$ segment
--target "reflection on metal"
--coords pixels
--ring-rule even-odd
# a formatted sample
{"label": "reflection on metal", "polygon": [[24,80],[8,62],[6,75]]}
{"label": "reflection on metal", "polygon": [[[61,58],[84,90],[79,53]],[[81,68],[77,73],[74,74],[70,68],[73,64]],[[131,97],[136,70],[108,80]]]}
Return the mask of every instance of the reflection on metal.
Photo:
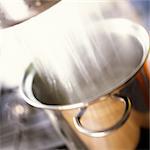
{"label": "reflection on metal", "polygon": [[119,129],[123,124],[127,121],[131,111],[131,103],[129,98],[123,96],[116,94],[118,95],[114,95],[115,98],[123,102],[125,106],[124,112],[122,118],[114,125],[108,128],[102,129],[104,130],[95,131],[87,129],[82,125],[81,120],[81,119],[85,112],[86,108],[87,107],[81,108],[80,112],[73,118],[73,119],[75,127],[82,133],[89,136],[94,137],[101,137],[105,136],[109,134],[115,130]]}
{"label": "reflection on metal", "polygon": [[[25,100],[31,105],[39,108],[48,109],[52,111],[70,110],[74,111],[75,108],[89,107],[89,105],[102,97],[113,93],[122,88],[126,88],[126,83],[132,78],[133,78],[140,69],[145,61],[148,54],[149,42],[149,38],[147,32],[139,25],[125,19],[110,19],[105,21],[101,21],[90,26],[84,28],[85,33],[88,37],[84,35],[79,36],[79,30],[76,34],[71,34],[73,40],[69,40],[73,49],[68,49],[67,41],[65,44],[61,41],[60,45],[55,49],[49,49],[50,53],[45,53],[48,54],[46,62],[31,64],[26,70],[21,88]],[[128,118],[131,108],[131,104],[128,98],[124,97],[125,111],[121,120],[119,120],[117,124],[101,132],[86,131],[79,122],[80,118],[76,118],[75,125],[79,131],[93,137],[101,137],[123,125]],[[86,38],[85,42],[84,44],[82,36]],[[53,35],[47,35],[51,37]],[[86,40],[92,40],[87,42]],[[78,39],[76,36],[77,33]]]}
{"label": "reflection on metal", "polygon": [[[68,49],[67,46],[69,46],[62,43],[61,42],[58,49],[51,49],[51,44],[49,45],[49,49],[50,53],[45,53],[47,56],[44,55],[44,49],[43,54],[40,58],[41,64],[36,62],[28,68],[24,76],[24,79],[22,87],[23,92],[26,96],[25,100],[32,105],[36,107],[54,109],[66,109],[78,107],[82,107],[86,103],[91,102],[96,99],[112,92],[123,85],[135,75],[139,70],[142,66],[148,54],[149,42],[149,38],[147,32],[139,25],[125,19],[110,19],[96,23],[92,26],[85,28],[85,33],[89,34],[89,39],[86,40],[93,40],[88,43],[94,47],[88,47],[86,42],[82,42],[83,38],[79,36],[77,37],[73,34],[76,40],[69,41],[73,44],[73,49]],[[43,94],[45,96],[43,99],[39,93]],[[53,35],[49,35],[50,37]]]}
{"label": "reflection on metal", "polygon": [[59,111],[56,111],[46,110],[46,112],[50,119],[56,131],[61,138],[67,146],[69,149],[70,150],[87,150],[87,148],[84,143],[80,139],[77,135],[77,134],[71,127],[67,122]]}
{"label": "reflection on metal", "polygon": [[31,18],[32,17],[39,14],[40,13],[47,9],[51,7],[55,4],[61,0],[0,0],[0,28],[6,28],[15,25],[24,21]]}

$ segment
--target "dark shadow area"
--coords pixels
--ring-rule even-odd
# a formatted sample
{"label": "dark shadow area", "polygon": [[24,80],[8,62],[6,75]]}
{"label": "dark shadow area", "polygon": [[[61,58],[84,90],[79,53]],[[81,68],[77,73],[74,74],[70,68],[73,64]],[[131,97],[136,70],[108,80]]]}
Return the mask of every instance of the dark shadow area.
{"label": "dark shadow area", "polygon": [[137,150],[149,150],[149,136],[150,132],[149,129],[147,129],[141,128],[141,132],[140,139],[139,143],[136,149]]}

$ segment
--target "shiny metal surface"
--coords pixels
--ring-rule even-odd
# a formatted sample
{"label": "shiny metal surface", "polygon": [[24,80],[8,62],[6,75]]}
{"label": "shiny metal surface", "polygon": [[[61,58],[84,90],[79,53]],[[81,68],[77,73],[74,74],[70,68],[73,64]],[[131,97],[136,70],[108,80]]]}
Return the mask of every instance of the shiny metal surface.
{"label": "shiny metal surface", "polygon": [[0,29],[2,28],[6,28],[20,23],[31,18],[32,17],[37,15],[42,12],[51,7],[55,4],[61,0],[0,0]]}
{"label": "shiny metal surface", "polygon": [[45,110],[45,111],[49,117],[52,122],[53,125],[58,134],[64,142],[65,144],[69,149],[70,150],[77,150],[81,149],[83,150],[87,150],[87,148],[84,142],[79,138],[77,134],[71,127],[61,113],[62,112],[56,111]]}
{"label": "shiny metal surface", "polygon": [[[25,100],[31,105],[40,108],[59,111],[77,108],[83,108],[88,107],[91,103],[95,103],[98,98],[101,100],[106,96],[117,91],[118,89],[123,88],[123,85],[129,81],[139,70],[142,66],[148,54],[149,42],[149,38],[147,32],[139,25],[125,19],[111,19],[96,23],[92,26],[85,27],[86,32],[88,37],[92,37],[90,43],[92,47],[85,47],[88,46],[84,42],[82,36],[77,39],[73,36],[73,49],[65,49],[64,44],[61,50],[56,48],[50,56],[48,63],[44,63],[42,64],[39,60],[30,65],[27,69],[25,73],[21,88],[21,91],[23,95]],[[92,137],[101,137],[110,133],[124,124],[126,120],[127,120],[131,110],[131,104],[129,100],[124,97],[124,100],[122,99],[126,104],[124,113],[122,119],[117,122],[114,126],[107,128],[103,130],[97,131],[88,130],[82,127],[80,120],[83,112],[79,112],[76,118],[74,118],[74,123],[76,127],[80,132]]]}
{"label": "shiny metal surface", "polygon": [[[77,37],[76,36],[72,37],[74,39],[72,43],[73,49],[69,49],[63,45],[59,45],[63,49],[56,49],[49,55],[48,56],[48,63],[43,63],[35,62],[33,67],[29,67],[26,72],[24,78],[23,84],[21,88],[26,95],[26,101],[32,105],[43,108],[58,109],[66,109],[70,108],[81,107],[90,102],[115,90],[121,86],[129,80],[142,66],[146,58],[148,53],[149,43],[149,38],[147,33],[143,27],[128,20],[124,19],[110,19],[96,23],[92,26],[85,27],[86,32],[91,41],[91,45],[87,47],[87,43],[83,40],[85,35]],[[39,91],[45,95],[44,99],[39,98],[44,96],[39,95]],[[35,75],[37,71],[39,73],[39,77],[34,78],[34,73]],[[80,31],[74,30],[77,31],[76,35]],[[36,91],[38,89],[37,93]]]}
{"label": "shiny metal surface", "polygon": [[106,129],[96,131],[87,129],[84,126],[83,124],[82,126],[81,119],[84,114],[86,110],[86,107],[81,108],[80,111],[73,119],[75,127],[82,133],[88,136],[93,137],[103,137],[109,134],[115,130],[119,129],[127,120],[130,114],[131,110],[131,103],[129,98],[124,96],[118,95],[114,95],[115,98],[123,102],[125,106],[124,112],[122,118],[114,125],[108,128],[104,128]]}

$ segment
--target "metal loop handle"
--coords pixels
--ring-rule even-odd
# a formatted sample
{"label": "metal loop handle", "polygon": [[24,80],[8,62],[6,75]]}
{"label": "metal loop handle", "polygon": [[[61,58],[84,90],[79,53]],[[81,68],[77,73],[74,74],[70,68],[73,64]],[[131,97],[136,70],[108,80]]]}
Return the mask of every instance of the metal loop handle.
{"label": "metal loop handle", "polygon": [[126,121],[128,118],[131,111],[131,102],[129,98],[127,97],[116,94],[117,95],[113,95],[118,98],[119,98],[119,100],[123,101],[125,105],[125,109],[122,117],[116,124],[108,128],[102,130],[96,131],[95,131],[88,129],[84,128],[83,125],[82,126],[80,119],[81,121],[81,118],[85,112],[87,108],[88,107],[85,107],[81,108],[79,113],[74,117],[73,116],[73,121],[75,126],[78,130],[79,131],[84,134],[88,136],[95,137],[101,137],[105,136],[115,130],[122,126]]}

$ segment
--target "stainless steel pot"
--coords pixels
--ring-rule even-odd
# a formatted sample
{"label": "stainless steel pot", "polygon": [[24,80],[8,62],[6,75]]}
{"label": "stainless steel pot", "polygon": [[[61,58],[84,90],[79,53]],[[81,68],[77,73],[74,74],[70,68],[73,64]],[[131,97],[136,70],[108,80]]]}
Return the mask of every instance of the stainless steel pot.
{"label": "stainless steel pot", "polygon": [[13,26],[31,18],[32,17],[37,15],[49,8],[53,6],[55,4],[61,0],[15,0],[11,1],[5,0],[0,0],[0,29],[7,28],[11,26]]}
{"label": "stainless steel pot", "polygon": [[[128,97],[120,95],[119,92],[122,89],[126,88],[126,84],[133,78],[140,69],[144,63],[148,54],[149,44],[149,38],[147,33],[144,28],[137,24],[125,19],[110,19],[103,21],[94,24],[94,26],[89,26],[85,27],[88,36],[93,38],[90,39],[93,47],[88,48],[84,45],[84,41],[82,41],[82,37],[72,43],[74,47],[74,52],[71,53],[70,51],[63,49],[64,56],[63,54],[61,57],[63,61],[66,56],[68,59],[68,63],[65,64],[65,68],[61,68],[63,63],[57,59],[57,55],[53,53],[51,55],[56,59],[58,64],[50,64],[51,72],[47,72],[49,76],[48,79],[44,71],[39,73],[34,63],[29,66],[26,71],[23,80],[21,88],[25,101],[31,105],[35,107],[58,112],[62,110],[67,110],[81,108],[78,114],[72,118],[75,126],[78,131],[89,136],[94,137],[100,137],[104,136],[121,127],[125,123],[129,116],[131,109],[131,103]],[[95,131],[88,129],[81,124],[81,119],[89,105],[91,105],[99,100],[104,100],[106,96],[110,97],[114,97],[124,103],[124,112],[121,119],[115,123],[116,124],[102,130]],[[67,67],[67,75],[62,78],[60,78],[64,75],[64,71]],[[78,33],[79,35],[81,31],[76,30]],[[55,69],[55,65],[59,68]],[[97,45],[94,45],[95,40]]]}

